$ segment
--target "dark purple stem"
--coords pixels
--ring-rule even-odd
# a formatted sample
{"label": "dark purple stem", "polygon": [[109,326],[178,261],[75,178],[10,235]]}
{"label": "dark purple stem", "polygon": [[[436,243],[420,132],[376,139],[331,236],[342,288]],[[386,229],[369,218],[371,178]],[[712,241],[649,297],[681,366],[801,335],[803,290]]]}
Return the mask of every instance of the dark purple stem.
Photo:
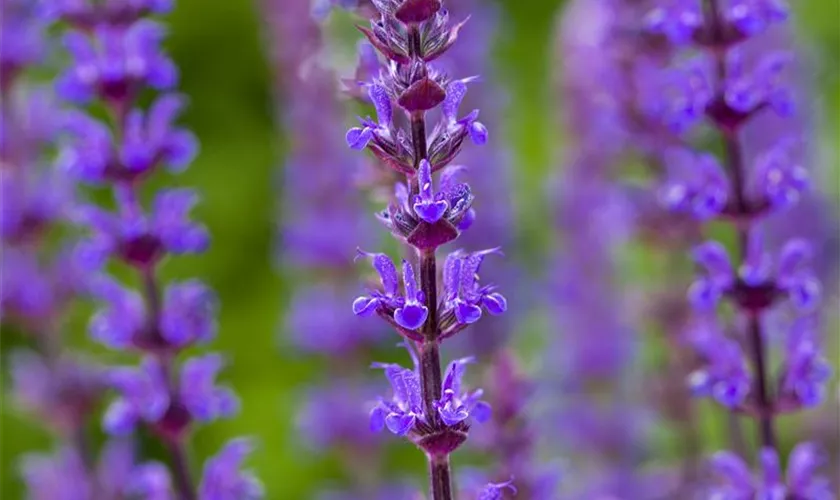
{"label": "dark purple stem", "polygon": [[[756,388],[756,403],[758,408],[759,434],[762,446],[775,449],[775,437],[773,425],[773,401],[767,385],[766,349],[762,329],[760,311],[747,313],[749,324],[748,328],[749,354],[753,365]],[[746,261],[750,235],[750,214],[745,183],[745,172],[743,156],[736,131],[720,130],[723,135],[725,149],[724,166],[731,182],[736,209],[743,217],[738,228],[739,254],[739,268]],[[716,65],[716,98],[722,102],[727,73],[726,60],[728,46],[723,43],[713,45]],[[706,4],[705,17],[711,23],[714,40],[724,41],[721,16],[718,0],[708,0]]]}
{"label": "dark purple stem", "polygon": [[178,491],[180,500],[197,500],[197,495],[192,480],[190,471],[189,462],[184,444],[182,440],[178,440],[167,443],[172,457],[172,468],[174,480]]}
{"label": "dark purple stem", "polygon": [[[437,300],[437,267],[435,251],[431,250],[418,250],[420,273],[420,285],[428,311],[428,317],[422,329],[424,339],[419,345],[420,377],[424,409],[424,414],[433,428],[438,428],[440,424],[435,404],[442,396],[442,373],[439,348],[440,327],[438,323]],[[432,500],[452,500],[451,474],[448,454],[428,455]],[[411,115],[411,137],[414,150],[414,164],[417,169],[421,160],[428,157],[425,117],[424,112],[416,112]],[[421,36],[417,26],[411,26],[409,34],[409,50],[413,58],[421,58]],[[409,178],[409,185],[415,184]]]}
{"label": "dark purple stem", "polygon": [[449,459],[448,455],[436,457],[430,457],[429,464],[430,470],[432,491],[434,500],[444,499],[448,500],[454,498],[452,493],[450,471]]}

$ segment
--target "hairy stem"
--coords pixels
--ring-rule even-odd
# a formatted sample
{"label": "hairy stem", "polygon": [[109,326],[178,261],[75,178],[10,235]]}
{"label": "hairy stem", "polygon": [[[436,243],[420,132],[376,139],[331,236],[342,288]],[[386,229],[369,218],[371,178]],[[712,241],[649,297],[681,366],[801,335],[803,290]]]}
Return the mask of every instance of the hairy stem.
{"label": "hairy stem", "polygon": [[454,498],[452,493],[449,460],[448,456],[440,457],[429,457],[429,463],[432,491],[432,500],[449,500]]}
{"label": "hairy stem", "polygon": [[196,500],[197,496],[190,472],[189,462],[183,441],[179,440],[167,443],[172,457],[172,469],[174,481],[178,492],[179,500]]}

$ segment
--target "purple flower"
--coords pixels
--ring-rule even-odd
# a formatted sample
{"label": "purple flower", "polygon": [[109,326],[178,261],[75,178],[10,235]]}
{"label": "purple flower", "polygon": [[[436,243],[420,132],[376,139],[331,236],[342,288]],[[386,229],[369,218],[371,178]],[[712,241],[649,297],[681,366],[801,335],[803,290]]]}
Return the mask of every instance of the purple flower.
{"label": "purple flower", "polygon": [[513,478],[507,481],[499,483],[489,483],[478,493],[477,500],[502,500],[503,496],[505,490],[509,490],[514,496],[517,492],[517,488],[513,485]]}
{"label": "purple flower", "polygon": [[91,286],[91,294],[105,303],[90,321],[89,332],[94,339],[113,348],[148,347],[182,348],[195,343],[204,343],[210,341],[215,336],[216,326],[215,319],[218,303],[215,294],[200,281],[194,280],[171,284],[165,289],[159,327],[149,332],[147,312],[139,294],[123,286],[115,280],[103,276],[95,280]]}
{"label": "purple flower", "polygon": [[703,16],[700,0],[663,0],[656,8],[649,12],[645,18],[646,27],[652,32],[663,35],[676,44],[682,44],[692,41],[696,31],[703,25]]}
{"label": "purple flower", "polygon": [[34,321],[42,320],[49,317],[56,303],[51,278],[39,261],[38,256],[24,250],[9,247],[4,248],[0,260],[3,272],[0,276],[0,316],[4,317],[10,315],[24,319],[30,319]]}
{"label": "purple flower", "polygon": [[796,205],[804,193],[810,188],[810,177],[806,169],[794,159],[790,153],[791,144],[783,142],[759,157],[756,167],[756,174],[758,186],[760,191],[772,207],[779,209],[787,208]]}
{"label": "purple flower", "polygon": [[145,85],[160,90],[167,90],[177,83],[178,75],[176,67],[159,49],[164,35],[163,27],[151,21],[142,20],[127,28],[99,25],[95,28],[93,40],[80,32],[68,32],[64,38],[64,45],[73,58],[73,65],[60,76],[57,85],[58,94],[69,101],[84,104],[98,96],[104,99],[117,101],[130,98]]}
{"label": "purple flower", "polygon": [[396,267],[387,255],[369,253],[359,250],[359,256],[368,258],[379,275],[382,287],[382,291],[377,290],[371,291],[371,295],[359,297],[353,302],[353,310],[356,315],[365,316],[377,312],[391,316],[398,325],[407,330],[416,330],[424,323],[428,315],[428,309],[423,303],[423,293],[418,289],[415,272],[412,265],[407,261],[403,260],[403,274],[404,294],[400,293]]}
{"label": "purple flower", "polygon": [[209,245],[209,236],[204,226],[189,220],[189,213],[199,200],[195,191],[187,189],[162,190],[156,195],[150,215],[138,213],[128,206],[118,216],[95,206],[80,207],[74,216],[78,224],[89,227],[94,235],[78,244],[77,255],[80,265],[92,271],[101,268],[110,256],[115,255],[127,263],[142,268],[155,264],[167,252],[175,255],[204,252]]}
{"label": "purple flower", "polygon": [[[783,0],[723,0],[717,3],[721,14],[721,26],[713,27],[704,18],[702,8],[702,0],[663,0],[645,17],[645,24],[649,31],[663,35],[675,44],[681,45],[692,41],[710,45],[719,43],[727,45],[738,42],[749,36],[753,36],[765,31],[772,25],[787,20],[788,10]],[[716,40],[714,36],[723,37]]]}
{"label": "purple flower", "polygon": [[61,168],[70,172],[81,180],[93,183],[100,183],[110,180],[133,180],[148,174],[159,165],[164,165],[169,172],[177,173],[182,172],[195,156],[198,148],[194,134],[172,125],[184,104],[184,99],[175,95],[166,95],[157,99],[146,113],[137,108],[128,113],[121,142],[117,144],[111,132],[104,124],[81,112],[68,112],[63,121],[63,128],[72,139],[65,144],[58,161]]}
{"label": "purple flower", "polygon": [[481,286],[478,281],[478,273],[485,257],[492,254],[501,254],[499,247],[471,253],[467,253],[461,250],[453,252],[448,256],[444,265],[444,282],[445,296],[444,300],[445,312],[452,314],[458,323],[464,325],[471,324],[479,320],[484,310],[496,315],[504,313],[507,309],[507,302],[504,296],[495,291],[495,286],[491,285]]}
{"label": "purple flower", "polygon": [[812,407],[824,402],[827,384],[830,380],[832,372],[830,365],[821,351],[818,344],[817,326],[814,318],[806,317],[798,320],[793,324],[788,335],[785,352],[786,357],[779,383],[781,402],[796,407]]}
{"label": "purple flower", "polygon": [[37,171],[11,169],[0,178],[0,195],[4,199],[0,211],[0,234],[5,242],[22,242],[37,238],[50,224],[63,218],[65,212],[73,202],[73,185],[66,176],[54,170]]}
{"label": "purple flower", "polygon": [[732,294],[741,305],[747,308],[763,308],[772,303],[780,293],[787,294],[792,305],[798,310],[805,312],[812,310],[818,303],[821,295],[820,285],[808,266],[812,251],[810,245],[803,240],[791,240],[780,250],[774,278],[771,271],[772,267],[768,255],[760,250],[760,243],[755,236],[751,244],[752,251],[748,252],[747,259],[736,274],[725,249],[720,243],[713,241],[706,242],[696,247],[693,252],[694,260],[706,271],[706,275],[695,281],[688,292],[693,305],[700,310],[710,310],[724,294]]}
{"label": "purple flower", "polygon": [[33,414],[58,430],[68,432],[78,428],[98,404],[104,392],[105,382],[101,368],[81,360],[64,357],[50,363],[40,355],[30,351],[19,350],[12,353],[9,360],[12,383],[13,396],[22,409]]}
{"label": "purple flower", "polygon": [[158,462],[136,463],[134,447],[129,440],[111,440],[102,448],[98,464],[94,471],[89,471],[82,458],[73,448],[61,448],[54,455],[31,454],[24,456],[20,464],[21,474],[26,484],[28,498],[35,500],[89,500],[96,491],[97,498],[110,499],[123,498],[128,496],[150,500],[173,500],[168,471],[164,465]]}
{"label": "purple flower", "polygon": [[[405,184],[399,183],[395,186],[394,197],[387,209],[378,215],[379,220],[397,237],[406,241],[417,248],[430,249],[436,248],[458,237],[460,232],[468,228],[474,216],[470,209],[474,198],[468,184],[456,182],[456,177],[463,167],[453,166],[443,171],[440,180],[440,187],[437,193],[418,194],[411,204],[409,200],[409,189]],[[424,183],[431,190],[431,177],[422,172],[428,167],[423,167],[418,174],[418,182],[429,181]],[[433,218],[434,222],[426,221]],[[439,215],[436,211],[443,211]]]}
{"label": "purple flower", "polygon": [[694,395],[702,397],[711,397],[726,407],[735,408],[743,403],[750,391],[752,381],[744,361],[744,354],[736,342],[721,336],[710,336],[703,339],[696,339],[693,343],[695,348],[704,358],[705,366],[691,374],[688,382]]}
{"label": "purple flower", "polygon": [[163,14],[169,12],[173,5],[173,0],[111,0],[107,2],[98,2],[94,0],[40,0],[40,5],[43,16],[51,20],[64,20],[79,28],[92,28],[104,24],[119,26],[129,25],[138,19],[151,14]]}
{"label": "purple flower", "polygon": [[[370,426],[373,431],[380,431],[386,427],[394,434],[402,436],[414,431],[422,436],[422,430],[418,430],[419,422],[428,427],[429,421],[423,412],[420,379],[416,358],[411,348],[409,350],[415,360],[414,369],[408,369],[396,364],[375,363],[374,367],[383,369],[393,391],[392,400],[380,399],[379,403],[371,412]],[[480,423],[488,421],[491,413],[489,405],[479,399],[483,393],[480,389],[469,393],[462,393],[461,386],[466,364],[473,362],[474,358],[463,358],[450,362],[441,385],[442,398],[433,404],[445,426],[451,427],[455,426],[471,417]]]}
{"label": "purple flower", "polygon": [[57,451],[54,455],[36,454],[25,455],[20,461],[20,472],[27,487],[29,498],[36,500],[83,500],[91,497],[92,487],[83,459],[78,453],[68,447]]}
{"label": "purple flower", "polygon": [[254,446],[249,440],[240,438],[229,441],[218,453],[206,461],[198,495],[203,500],[256,500],[265,496],[262,484],[251,472],[240,470],[247,456],[252,453]]}
{"label": "purple flower", "polygon": [[171,394],[162,364],[155,357],[145,357],[139,368],[127,367],[113,369],[110,375],[110,384],[120,393],[120,397],[111,403],[104,417],[104,427],[110,434],[123,435],[132,431],[141,421],[151,425],[160,433],[179,435],[192,420],[206,422],[234,415],[238,410],[238,400],[229,388],[215,386],[215,377],[224,365],[223,358],[215,353],[200,357],[190,358],[184,364],[177,389]]}
{"label": "purple flower", "polygon": [[736,454],[726,451],[716,453],[711,460],[712,469],[721,480],[721,484],[712,491],[713,497],[725,500],[750,500],[754,498],[778,499],[797,498],[820,500],[829,500],[834,498],[829,481],[815,474],[817,469],[825,463],[825,458],[812,443],[803,443],[796,446],[790,456],[786,477],[784,478],[777,451],[765,447],[759,453],[760,474],[755,478],[748,465]]}
{"label": "purple flower", "polygon": [[462,378],[465,372],[466,365],[475,361],[471,356],[452,361],[445,372],[442,387],[442,397],[435,405],[444,423],[450,427],[471,417],[481,423],[488,421],[491,415],[490,405],[479,399],[483,394],[482,390],[478,389],[470,393],[463,393],[461,389]]}
{"label": "purple flower", "polygon": [[666,160],[669,173],[661,195],[664,205],[669,209],[682,212],[687,212],[702,220],[710,219],[719,215],[725,208],[729,194],[729,183],[720,165],[715,157],[709,154],[698,154],[685,150],[673,150],[666,154]]}
{"label": "purple flower", "polygon": [[40,60],[44,54],[44,36],[45,24],[34,12],[35,8],[32,1],[26,0],[3,0],[0,4],[3,14],[2,20],[0,20],[0,71],[4,89],[18,71]]}

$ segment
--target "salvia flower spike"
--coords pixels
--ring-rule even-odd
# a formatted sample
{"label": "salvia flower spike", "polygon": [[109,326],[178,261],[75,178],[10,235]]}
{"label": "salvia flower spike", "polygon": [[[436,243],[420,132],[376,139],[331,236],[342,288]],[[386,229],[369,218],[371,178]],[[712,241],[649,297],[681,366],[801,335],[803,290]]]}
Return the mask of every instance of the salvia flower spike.
{"label": "salvia flower spike", "polygon": [[[360,316],[379,315],[402,335],[417,360],[413,370],[394,365],[381,365],[395,393],[391,399],[383,398],[372,414],[371,428],[385,429],[406,437],[427,454],[433,500],[453,499],[449,456],[466,440],[471,420],[482,421],[489,417],[489,407],[480,401],[480,391],[463,393],[460,389],[465,360],[454,361],[444,376],[439,353],[441,341],[480,319],[483,309],[499,315],[506,309],[507,301],[490,285],[479,285],[477,273],[485,255],[496,251],[469,253],[458,251],[446,261],[443,284],[438,284],[437,248],[456,239],[471,223],[473,195],[467,184],[454,182],[454,170],[445,170],[459,153],[467,136],[478,145],[487,142],[487,128],[477,120],[477,110],[459,119],[458,108],[473,78],[455,80],[430,63],[445,53],[456,40],[462,25],[449,25],[449,15],[440,0],[378,0],[373,2],[379,16],[360,30],[387,61],[372,81],[364,83],[377,113],[377,121],[367,118],[345,135],[351,149],[368,149],[387,167],[405,176],[405,182],[396,184],[390,204],[378,217],[396,238],[414,249],[414,257],[403,261],[401,281],[394,263],[385,254],[358,252],[373,264],[382,286],[353,301],[353,312]],[[427,112],[440,107],[440,120],[429,134],[427,130]],[[393,115],[400,110],[406,115],[408,127],[397,126]],[[437,183],[432,176],[442,171]]]}
{"label": "salvia flower spike", "polygon": [[[809,261],[814,253],[811,243],[801,238],[790,239],[776,255],[766,248],[762,225],[809,194],[807,172],[790,153],[795,141],[785,139],[749,163],[744,148],[745,125],[768,119],[768,113],[788,119],[796,110],[783,76],[792,59],[789,53],[769,52],[759,58],[745,59],[743,42],[786,20],[788,10],[780,1],[665,0],[647,16],[648,29],[678,44],[693,44],[701,48],[701,58],[671,72],[667,79],[672,90],[657,108],[663,121],[682,133],[703,118],[719,131],[725,150],[720,164],[707,154],[681,152],[682,158],[694,158],[694,173],[670,180],[664,198],[668,207],[689,212],[701,220],[720,219],[735,223],[739,248],[733,257],[719,241],[701,242],[692,253],[701,274],[689,288],[690,303],[703,320],[690,339],[706,365],[690,377],[695,394],[712,397],[729,409],[753,416],[758,423],[760,448],[756,460],[760,470],[756,478],[742,459],[729,452],[718,453],[711,462],[723,483],[714,495],[727,498],[829,498],[826,482],[814,475],[819,453],[812,444],[799,444],[790,455],[787,478],[783,477],[775,428],[776,416],[820,403],[830,371],[818,347],[815,316],[822,290]],[[775,374],[768,353],[767,325],[771,309],[786,308],[795,319],[788,334],[782,366]],[[728,338],[713,319],[721,300],[733,304],[741,320],[739,340]]]}
{"label": "salvia flower spike", "polygon": [[[117,204],[114,212],[91,205],[79,207],[71,216],[78,225],[89,229],[90,236],[78,244],[72,256],[77,266],[97,275],[91,279],[89,289],[102,305],[89,324],[92,338],[111,348],[142,353],[141,365],[112,368],[105,379],[118,395],[106,410],[103,425],[108,433],[117,436],[131,434],[141,424],[159,438],[171,453],[171,471],[156,466],[144,468],[158,478],[133,492],[151,498],[218,500],[261,497],[261,488],[253,477],[237,472],[251,446],[235,439],[207,463],[200,487],[196,486],[187,450],[189,433],[197,423],[232,417],[238,410],[238,400],[231,389],[214,382],[226,362],[218,353],[192,357],[180,364],[175,360],[184,348],[209,342],[215,336],[218,302],[213,290],[196,278],[163,287],[157,274],[165,256],[205,252],[210,242],[206,228],[190,220],[189,213],[198,201],[198,194],[188,189],[160,190],[147,211],[138,197],[139,184],[162,168],[177,174],[189,164],[198,149],[194,135],[174,125],[185,99],[172,93],[159,96],[146,111],[140,108],[136,97],[147,88],[167,93],[177,85],[178,70],[161,48],[166,33],[162,26],[147,16],[168,11],[173,3],[167,0],[131,2],[72,2],[50,0],[43,2],[45,16],[68,27],[63,41],[72,61],[57,82],[57,93],[78,107],[98,101],[110,111],[112,124],[101,122],[79,107],[61,123],[65,136],[56,165],[86,184],[110,187]],[[135,292],[104,272],[109,260],[123,261],[139,275],[143,288]]]}

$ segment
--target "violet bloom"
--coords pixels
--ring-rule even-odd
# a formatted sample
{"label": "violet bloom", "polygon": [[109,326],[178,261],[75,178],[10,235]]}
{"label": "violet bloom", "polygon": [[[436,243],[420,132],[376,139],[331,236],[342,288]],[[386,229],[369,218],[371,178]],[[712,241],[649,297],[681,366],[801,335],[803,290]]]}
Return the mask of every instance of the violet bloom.
{"label": "violet bloom", "polygon": [[245,439],[235,439],[230,441],[215,455],[206,462],[202,479],[198,493],[200,500],[256,500],[264,497],[264,492],[261,482],[249,471],[241,470],[243,463],[253,449],[253,444]]}
{"label": "violet bloom", "polygon": [[90,364],[85,361],[64,356],[56,360],[48,360],[43,356],[30,351],[21,351],[12,352],[9,361],[12,380],[12,395],[21,409],[46,422],[53,428],[67,435],[84,426],[87,418],[97,407],[104,393],[105,381],[101,368]]}
{"label": "violet bloom", "polygon": [[109,376],[110,385],[118,391],[119,397],[111,403],[104,416],[104,427],[110,434],[123,435],[131,433],[139,423],[143,422],[168,438],[180,436],[192,421],[209,422],[221,418],[228,418],[238,413],[239,401],[230,388],[215,385],[215,378],[224,365],[222,357],[216,353],[188,359],[181,368],[181,376],[176,388],[173,392],[168,384],[162,363],[155,357],[145,358],[139,368],[117,368],[112,370]]}
{"label": "violet bloom", "polygon": [[[699,57],[665,74],[658,105],[648,108],[679,132],[687,131],[700,120],[706,120],[719,134],[725,150],[720,165],[727,178],[727,203],[716,217],[735,225],[739,259],[732,263],[723,246],[716,242],[701,243],[693,253],[704,273],[688,291],[693,306],[699,314],[713,314],[718,301],[726,300],[735,307],[738,339],[724,343],[706,356],[709,367],[694,382],[728,406],[736,405],[758,420],[763,480],[759,485],[751,484],[747,466],[723,460],[732,487],[720,493],[721,498],[748,498],[754,496],[781,498],[789,495],[819,498],[820,494],[799,490],[799,479],[789,493],[780,479],[778,451],[774,426],[775,417],[783,411],[793,411],[818,401],[822,386],[828,378],[827,369],[808,334],[794,327],[783,373],[776,375],[769,364],[766,327],[771,309],[785,308],[795,316],[810,316],[819,304],[821,287],[809,265],[813,252],[811,243],[798,237],[787,240],[776,257],[769,252],[759,232],[766,219],[770,221],[808,194],[809,183],[804,169],[796,158],[788,153],[797,139],[780,141],[758,154],[746,155],[745,128],[769,120],[791,117],[796,111],[793,95],[784,77],[791,60],[789,52],[769,50],[745,58],[747,40],[786,20],[786,10],[776,2],[729,2],[718,0],[703,3],[683,0],[656,9],[649,15],[649,28],[676,41],[697,44],[701,49]],[[736,343],[741,344],[751,366],[749,381],[740,375],[738,385],[714,380],[719,375],[732,380],[732,368],[739,366]],[[805,474],[810,478],[815,464],[809,459]],[[790,459],[800,460],[799,447]],[[686,181],[685,191],[692,191]]]}
{"label": "violet bloom", "polygon": [[789,498],[797,498],[819,500],[830,500],[834,498],[829,481],[816,475],[816,471],[827,461],[816,445],[811,443],[801,443],[791,451],[786,475],[782,469],[777,451],[770,448],[762,448],[759,453],[760,474],[754,476],[749,466],[736,454],[726,451],[716,453],[711,460],[711,468],[721,482],[711,492],[712,498],[723,500],[750,500],[754,498],[780,499]]}
{"label": "violet bloom", "polygon": [[174,95],[166,95],[157,99],[147,112],[136,109],[131,111],[126,118],[126,130],[118,143],[106,125],[79,111],[67,113],[62,119],[62,127],[69,139],[63,145],[58,160],[59,167],[86,182],[98,184],[109,181],[122,180],[128,181],[141,178],[161,163],[171,173],[180,173],[191,163],[197,151],[197,143],[193,134],[172,124],[184,107],[184,98]]}
{"label": "violet bloom", "polygon": [[22,458],[20,466],[21,473],[27,485],[29,498],[33,500],[85,500],[94,496],[103,500],[116,500],[128,497],[149,500],[171,500],[175,498],[171,491],[169,474],[165,466],[158,462],[136,463],[133,443],[125,440],[112,440],[105,445],[101,452],[99,461],[94,470],[90,471],[77,451],[69,448],[58,449],[53,455],[31,454]]}
{"label": "violet bloom", "polygon": [[[370,426],[373,431],[381,431],[386,427],[394,434],[403,436],[415,431],[412,435],[423,436],[422,428],[429,426],[431,420],[424,415],[417,356],[412,352],[415,365],[413,369],[404,368],[400,365],[376,363],[374,367],[383,369],[393,391],[392,400],[381,398],[379,404],[371,411]],[[446,370],[441,387],[442,397],[434,402],[434,407],[443,423],[454,431],[463,431],[468,427],[462,424],[471,418],[479,422],[485,422],[490,418],[491,412],[489,405],[479,399],[483,393],[481,389],[466,393],[461,390],[462,380],[467,364],[474,362],[474,358],[463,358],[451,362]]]}

